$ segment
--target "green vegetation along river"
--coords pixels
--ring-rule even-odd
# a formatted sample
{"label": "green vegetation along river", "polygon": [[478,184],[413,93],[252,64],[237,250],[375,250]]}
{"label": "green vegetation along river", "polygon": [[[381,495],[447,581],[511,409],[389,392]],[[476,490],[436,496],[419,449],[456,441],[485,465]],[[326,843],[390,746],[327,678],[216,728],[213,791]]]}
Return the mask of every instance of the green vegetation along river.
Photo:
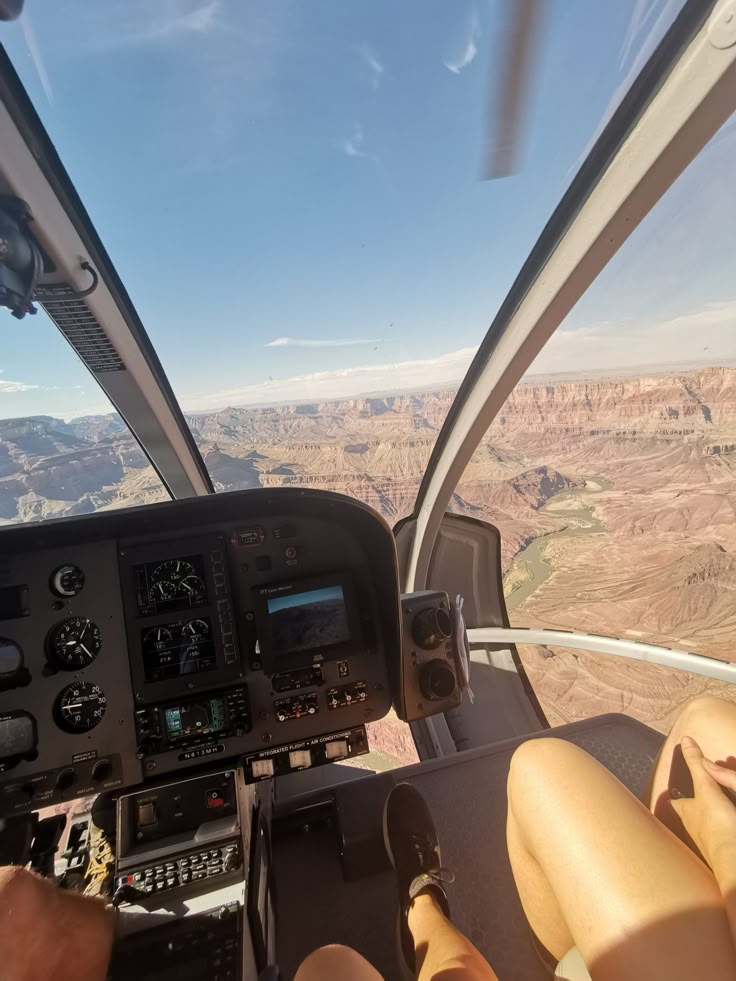
{"label": "green vegetation along river", "polygon": [[605,528],[596,516],[591,505],[580,503],[574,506],[582,496],[588,496],[612,488],[611,482],[599,477],[588,477],[583,487],[561,493],[551,498],[540,510],[557,517],[564,518],[567,524],[563,530],[538,537],[516,555],[505,578],[507,610],[511,611],[525,602],[553,572],[552,566],[545,560],[545,551],[548,544],[556,539],[577,536],[589,536],[605,532]]}

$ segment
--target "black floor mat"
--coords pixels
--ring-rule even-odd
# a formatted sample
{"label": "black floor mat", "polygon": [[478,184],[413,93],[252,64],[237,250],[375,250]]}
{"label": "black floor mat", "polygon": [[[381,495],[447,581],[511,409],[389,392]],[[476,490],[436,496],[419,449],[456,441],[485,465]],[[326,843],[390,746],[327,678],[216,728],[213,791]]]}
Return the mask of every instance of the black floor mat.
{"label": "black floor mat", "polygon": [[[454,921],[487,958],[502,981],[544,981],[549,978],[534,952],[511,874],[505,847],[506,781],[511,753],[522,740],[514,740],[365,779],[362,789],[383,799],[391,782],[410,781],[426,796],[439,831],[445,863],[456,871],[456,883],[448,889]],[[389,981],[401,981],[396,958],[396,897],[392,874],[385,869],[349,884],[343,881],[337,833],[323,829],[275,839],[274,860],[277,890],[277,950],[285,981],[291,979],[302,959],[317,946],[340,942],[358,949]],[[595,756],[639,796],[644,792],[650,766],[663,740],[660,735],[625,717],[612,715],[555,729],[554,736],[570,739]],[[350,786],[342,785],[334,794],[350,794]]]}

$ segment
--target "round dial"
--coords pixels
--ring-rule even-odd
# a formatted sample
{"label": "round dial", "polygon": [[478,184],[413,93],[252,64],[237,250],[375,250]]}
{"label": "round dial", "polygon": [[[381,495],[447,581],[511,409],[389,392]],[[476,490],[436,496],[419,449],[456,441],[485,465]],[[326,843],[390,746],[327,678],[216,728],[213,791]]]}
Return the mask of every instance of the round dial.
{"label": "round dial", "polygon": [[163,581],[167,581],[173,585],[175,589],[184,577],[195,575],[195,570],[192,564],[186,561],[180,560],[169,560],[158,564],[151,574],[151,581],[155,583]]}
{"label": "round dial", "polygon": [[65,564],[55,569],[50,578],[50,586],[53,593],[62,598],[69,598],[77,595],[83,588],[85,584],[85,575],[82,569],[75,565],[71,564]]}
{"label": "round dial", "polygon": [[80,617],[72,617],[61,622],[53,628],[49,637],[49,652],[58,666],[66,670],[76,670],[85,667],[93,661],[99,653],[102,645],[100,631],[96,624],[88,618]]}
{"label": "round dial", "polygon": [[188,575],[179,581],[177,590],[179,594],[187,597],[198,596],[205,591],[204,580],[200,576],[194,575]]}
{"label": "round dial", "polygon": [[158,626],[152,628],[145,633],[143,637],[143,644],[146,649],[160,650],[164,649],[171,644],[173,637],[170,629],[165,626]]}
{"label": "round dial", "polygon": [[82,733],[87,732],[97,726],[104,716],[106,708],[106,698],[101,687],[97,684],[83,682],[69,685],[63,689],[57,698],[55,708],[57,724],[63,729],[71,733]]}
{"label": "round dial", "polygon": [[205,620],[199,619],[193,619],[184,623],[181,629],[182,636],[186,642],[195,643],[204,639],[209,633],[209,625]]}
{"label": "round dial", "polygon": [[156,603],[172,599],[175,595],[176,591],[176,586],[171,582],[167,580],[160,580],[152,585],[149,590],[149,596],[151,601]]}

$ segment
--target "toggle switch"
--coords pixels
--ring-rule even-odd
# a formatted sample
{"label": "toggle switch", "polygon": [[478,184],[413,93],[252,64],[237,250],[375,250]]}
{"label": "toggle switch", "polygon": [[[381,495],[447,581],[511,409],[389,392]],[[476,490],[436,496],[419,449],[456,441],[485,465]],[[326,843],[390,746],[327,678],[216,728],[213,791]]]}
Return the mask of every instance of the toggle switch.
{"label": "toggle switch", "polygon": [[268,759],[264,760],[254,760],[252,763],[252,774],[254,778],[259,778],[272,777],[274,773],[274,764],[272,759]]}
{"label": "toggle switch", "polygon": [[143,827],[150,826],[157,823],[157,809],[154,801],[138,802],[137,815],[137,821],[138,827]]}
{"label": "toggle switch", "polygon": [[298,751],[293,751],[289,753],[289,761],[291,769],[303,769],[311,766],[312,762],[311,752],[308,750],[302,750]]}
{"label": "toggle switch", "polygon": [[348,756],[348,745],[346,740],[335,740],[325,744],[325,755],[326,759],[331,760],[344,758]]}

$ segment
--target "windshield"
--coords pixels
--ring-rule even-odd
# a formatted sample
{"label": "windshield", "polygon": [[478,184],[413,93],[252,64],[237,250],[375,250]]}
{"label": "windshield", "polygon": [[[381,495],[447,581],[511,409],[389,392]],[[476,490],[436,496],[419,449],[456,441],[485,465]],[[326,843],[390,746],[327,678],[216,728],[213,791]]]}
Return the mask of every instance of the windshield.
{"label": "windshield", "polygon": [[[594,4],[579,0],[547,5],[537,32],[528,98],[521,125],[517,172],[504,180],[479,181],[492,106],[500,90],[508,7],[473,1],[407,0],[403,3],[189,0],[117,0],[102,4],[30,0],[20,22],[4,25],[0,35],[133,299],[185,412],[217,489],[293,483],[345,492],[367,501],[393,520],[410,511],[432,447],[458,384],[505,293],[586,152],[679,8],[673,1]],[[99,412],[99,393],[89,385],[64,394],[51,348],[21,347],[14,378],[49,377],[58,387],[29,394],[23,412],[79,417]],[[3,395],[2,416],[21,411]]]}
{"label": "windshield", "polygon": [[[98,510],[145,504],[169,498],[141,448],[67,343],[43,311],[20,322],[2,310],[6,340],[0,383],[0,403],[3,411],[0,420],[0,524],[82,514]],[[86,415],[79,416],[80,405],[85,407]],[[12,344],[6,341],[12,331]]]}

